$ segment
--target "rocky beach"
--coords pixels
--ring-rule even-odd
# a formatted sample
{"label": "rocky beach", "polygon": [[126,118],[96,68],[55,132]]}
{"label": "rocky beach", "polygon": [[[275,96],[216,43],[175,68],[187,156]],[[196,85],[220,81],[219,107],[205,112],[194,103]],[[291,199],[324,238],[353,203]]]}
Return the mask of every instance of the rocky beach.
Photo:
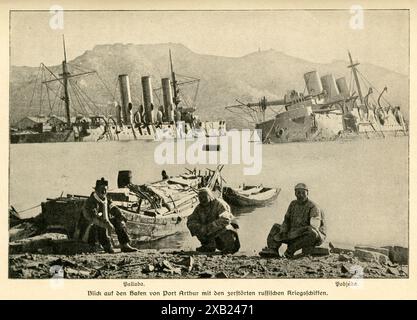
{"label": "rocky beach", "polygon": [[88,248],[66,239],[64,235],[54,234],[46,234],[11,242],[9,246],[9,278],[48,279],[54,277],[58,269],[60,277],[71,279],[129,279],[162,278],[224,278],[241,279],[264,278],[402,278],[408,278],[408,249],[401,247],[368,247],[364,246],[346,247],[340,247],[330,244],[319,247],[313,255],[297,255],[294,259],[278,258],[262,258],[256,255],[247,255],[239,252],[233,255],[221,255],[220,253],[204,254],[193,251],[144,249],[134,253],[121,253],[107,254],[99,252],[89,252]]}

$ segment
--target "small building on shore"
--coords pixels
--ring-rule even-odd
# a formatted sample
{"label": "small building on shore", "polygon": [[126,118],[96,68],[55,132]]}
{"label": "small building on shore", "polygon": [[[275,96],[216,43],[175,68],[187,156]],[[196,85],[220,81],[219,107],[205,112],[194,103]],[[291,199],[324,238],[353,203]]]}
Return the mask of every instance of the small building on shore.
{"label": "small building on shore", "polygon": [[43,115],[40,115],[36,116],[27,116],[18,121],[14,126],[16,128],[20,130],[37,130],[45,124],[47,123],[48,117],[47,117]]}

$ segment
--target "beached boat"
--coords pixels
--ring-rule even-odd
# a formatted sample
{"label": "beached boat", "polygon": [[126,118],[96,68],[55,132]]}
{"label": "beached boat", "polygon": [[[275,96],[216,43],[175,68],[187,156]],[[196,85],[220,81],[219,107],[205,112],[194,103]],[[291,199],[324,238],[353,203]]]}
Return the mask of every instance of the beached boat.
{"label": "beached boat", "polygon": [[[214,191],[222,189],[221,171],[223,167],[219,167],[215,170],[202,173],[195,170],[181,175],[152,183],[131,188],[118,185],[119,188],[108,191],[108,197],[120,208],[127,219],[126,225],[133,242],[143,242],[157,240],[186,230],[186,220],[199,203],[197,191],[199,187],[206,186]],[[45,231],[58,230],[67,234],[69,238],[73,237],[78,219],[87,196],[67,195],[67,197],[60,197],[56,199],[49,199],[41,204],[42,208],[41,218]]]}
{"label": "beached boat", "polygon": [[281,190],[282,189],[264,187],[262,185],[258,186],[240,186],[239,188],[223,187],[223,196],[224,200],[233,205],[240,206],[262,206],[267,204],[271,202],[277,198]]}

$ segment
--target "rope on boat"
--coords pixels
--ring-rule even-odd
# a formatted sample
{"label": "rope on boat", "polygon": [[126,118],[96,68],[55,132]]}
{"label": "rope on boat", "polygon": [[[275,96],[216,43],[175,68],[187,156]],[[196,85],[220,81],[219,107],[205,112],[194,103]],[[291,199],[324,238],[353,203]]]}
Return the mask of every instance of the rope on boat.
{"label": "rope on boat", "polygon": [[262,143],[266,143],[265,142],[269,137],[269,136],[272,131],[272,129],[274,129],[277,118],[275,117],[273,124],[270,129],[264,140],[263,139]]}
{"label": "rope on boat", "polygon": [[14,212],[19,215],[20,214],[27,211],[37,208],[37,207],[41,207],[41,204],[35,206],[19,211],[20,212],[16,211],[12,206],[12,209],[14,209]]}

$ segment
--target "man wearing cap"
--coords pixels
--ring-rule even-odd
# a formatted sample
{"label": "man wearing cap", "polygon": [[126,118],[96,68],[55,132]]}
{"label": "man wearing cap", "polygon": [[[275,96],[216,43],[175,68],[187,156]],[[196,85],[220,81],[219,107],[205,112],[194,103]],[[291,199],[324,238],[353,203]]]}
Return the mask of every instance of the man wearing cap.
{"label": "man wearing cap", "polygon": [[209,188],[201,188],[198,193],[199,203],[187,220],[187,226],[189,229],[192,236],[196,236],[201,243],[201,247],[195,249],[200,252],[213,252],[217,249],[224,253],[234,253],[238,251],[240,247],[239,238],[237,232],[238,226],[234,221],[234,217],[230,210],[229,205],[221,199],[215,198],[212,192]]}
{"label": "man wearing cap", "polygon": [[284,243],[288,245],[284,256],[291,259],[297,250],[302,249],[303,253],[307,253],[313,248],[321,244],[326,239],[326,226],[323,211],[312,201],[308,197],[308,188],[305,183],[300,183],[295,186],[295,193],[296,199],[291,202],[286,213],[282,225],[278,224],[274,224],[267,238],[267,247],[260,252],[260,256],[274,256],[279,257],[279,247]]}
{"label": "man wearing cap", "polygon": [[118,237],[122,252],[133,252],[138,250],[129,245],[130,241],[125,224],[126,220],[119,208],[112,204],[111,200],[107,198],[108,181],[102,178],[96,181],[95,190],[86,201],[79,219],[74,237],[90,244],[93,245],[98,241],[103,247],[106,252],[111,253],[115,253],[112,247],[110,235],[112,231],[115,231]]}

